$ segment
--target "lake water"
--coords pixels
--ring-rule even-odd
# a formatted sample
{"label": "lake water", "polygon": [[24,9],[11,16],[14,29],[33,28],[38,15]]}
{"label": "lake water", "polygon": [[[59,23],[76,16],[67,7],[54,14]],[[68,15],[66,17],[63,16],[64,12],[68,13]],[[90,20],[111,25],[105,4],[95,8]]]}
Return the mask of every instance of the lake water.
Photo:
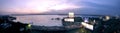
{"label": "lake water", "polygon": [[[62,22],[61,19],[63,19],[63,17],[67,17],[67,15],[25,15],[21,16],[14,16],[17,17],[17,21],[19,21],[23,23],[31,23],[32,25],[45,26],[62,26]],[[94,17],[92,16],[86,16],[74,15],[77,17]],[[55,18],[60,18],[60,20],[52,20],[53,19],[57,19]]]}
{"label": "lake water", "polygon": [[[23,23],[32,23],[33,25],[44,26],[62,26],[61,18],[62,20],[64,16],[65,17],[68,17],[64,15],[27,15],[23,16],[14,16],[17,17],[17,21],[19,21]],[[60,18],[60,20],[53,20],[51,19],[56,19],[54,18]]]}
{"label": "lake water", "polygon": [[[23,16],[14,16],[17,17],[17,21],[19,21],[23,23],[32,23],[32,25],[43,26],[63,26],[62,23],[62,21],[60,21],[64,18],[62,17],[67,17],[67,15],[27,15]],[[75,30],[68,31],[66,32],[61,32],[64,33],[86,33],[81,31],[83,31],[83,30],[87,31],[84,29],[77,29]],[[56,18],[59,18],[59,20],[56,20]],[[57,33],[59,32],[54,32]],[[40,33],[39,31],[38,33]]]}

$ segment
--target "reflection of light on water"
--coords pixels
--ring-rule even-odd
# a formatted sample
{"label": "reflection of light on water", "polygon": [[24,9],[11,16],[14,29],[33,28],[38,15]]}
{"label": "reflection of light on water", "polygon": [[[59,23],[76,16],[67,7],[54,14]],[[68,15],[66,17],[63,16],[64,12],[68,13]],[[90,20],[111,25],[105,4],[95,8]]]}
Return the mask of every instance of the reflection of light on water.
{"label": "reflection of light on water", "polygon": [[91,30],[93,30],[93,25],[88,24],[84,22],[80,23],[86,28],[87,28]]}

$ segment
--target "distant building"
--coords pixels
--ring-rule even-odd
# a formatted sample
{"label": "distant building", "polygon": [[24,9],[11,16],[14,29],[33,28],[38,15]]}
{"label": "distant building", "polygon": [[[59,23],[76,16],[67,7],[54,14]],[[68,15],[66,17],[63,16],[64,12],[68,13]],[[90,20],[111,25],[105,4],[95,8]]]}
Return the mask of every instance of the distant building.
{"label": "distant building", "polygon": [[74,13],[73,12],[69,12],[68,14],[68,18],[65,18],[64,21],[73,22],[74,22]]}
{"label": "distant building", "polygon": [[73,18],[74,16],[74,12],[69,12],[68,15],[69,18]]}

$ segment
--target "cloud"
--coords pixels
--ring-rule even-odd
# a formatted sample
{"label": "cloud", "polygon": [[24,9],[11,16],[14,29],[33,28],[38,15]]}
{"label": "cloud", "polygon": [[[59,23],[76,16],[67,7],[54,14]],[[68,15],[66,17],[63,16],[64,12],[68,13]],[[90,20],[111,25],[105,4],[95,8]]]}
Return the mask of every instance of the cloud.
{"label": "cloud", "polygon": [[[107,14],[113,15],[118,14],[120,15],[119,11],[120,13],[120,3],[119,5],[120,1],[120,0],[23,0],[25,1],[21,0],[16,0],[10,1],[6,0],[6,1],[3,0],[3,2],[1,2],[6,4],[1,4],[4,6],[0,6],[1,7],[3,8],[1,9],[5,9],[1,11],[10,12],[13,13],[15,12],[16,14],[17,12],[22,13],[27,13],[25,12],[34,13],[32,12],[38,13],[36,12],[40,13],[38,12],[43,12],[46,13],[44,12],[51,13],[67,13],[71,11],[76,13],[77,14],[104,14],[102,15]],[[7,11],[9,10],[7,9],[14,9],[10,11],[11,10]]]}
{"label": "cloud", "polygon": [[[101,15],[120,15],[119,11],[120,13],[120,3],[119,5],[120,1],[120,0],[81,0],[79,1],[75,2],[77,1],[72,1],[76,3],[73,3],[80,6],[83,8],[78,8],[65,10],[62,10],[63,13],[67,13],[71,11],[76,13],[77,14],[88,14]],[[57,11],[60,12],[61,14],[61,11]],[[54,12],[53,11],[53,13],[54,13]]]}
{"label": "cloud", "polygon": [[[0,11],[4,12],[15,13],[40,13],[47,12],[51,10],[61,10],[74,8],[78,8],[80,7],[69,2],[67,1],[69,0],[24,0],[26,1],[22,0],[10,0],[12,1],[6,0],[7,1],[3,0],[5,1],[3,2],[2,3],[3,6],[0,6],[1,8],[0,9],[3,9],[1,10]],[[4,3],[4,4],[3,5],[3,3]]]}

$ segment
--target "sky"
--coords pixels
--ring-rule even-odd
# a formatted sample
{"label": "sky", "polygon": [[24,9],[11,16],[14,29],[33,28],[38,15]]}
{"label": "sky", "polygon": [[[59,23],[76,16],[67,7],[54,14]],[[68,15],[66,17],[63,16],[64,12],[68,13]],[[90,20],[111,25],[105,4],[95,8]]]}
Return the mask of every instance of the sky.
{"label": "sky", "polygon": [[76,14],[94,14],[98,15],[96,14],[107,15],[120,15],[119,11],[120,13],[120,0],[0,0],[0,14],[25,14],[40,13],[45,13],[52,14],[50,13],[56,14],[61,13],[59,14],[63,13],[64,15],[64,13],[73,12]]}

